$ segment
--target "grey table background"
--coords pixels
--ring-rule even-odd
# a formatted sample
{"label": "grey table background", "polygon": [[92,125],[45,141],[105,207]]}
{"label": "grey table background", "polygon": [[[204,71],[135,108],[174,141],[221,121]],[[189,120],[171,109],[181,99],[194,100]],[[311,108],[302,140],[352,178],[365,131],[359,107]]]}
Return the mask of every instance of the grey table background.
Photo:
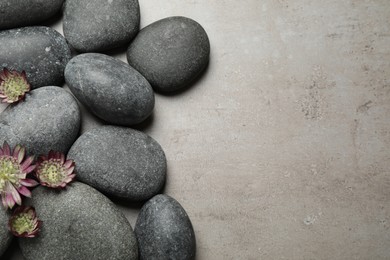
{"label": "grey table background", "polygon": [[[168,177],[165,192],[178,200],[187,211],[193,223],[197,238],[197,259],[390,259],[390,119],[390,2],[386,0],[311,1],[307,0],[173,0],[169,1],[141,0],[142,27],[161,18],[174,15],[183,15],[194,19],[203,25],[210,37],[212,49],[211,61],[208,70],[192,88],[175,96],[156,95],[156,106],[152,118],[139,128],[154,137],[164,148],[168,161]],[[83,110],[83,132],[101,123]],[[121,204],[120,207],[134,226],[139,209]],[[12,259],[22,259],[18,251],[6,255]],[[124,50],[110,53],[125,60]],[[53,26],[62,33],[61,22],[57,21]]]}

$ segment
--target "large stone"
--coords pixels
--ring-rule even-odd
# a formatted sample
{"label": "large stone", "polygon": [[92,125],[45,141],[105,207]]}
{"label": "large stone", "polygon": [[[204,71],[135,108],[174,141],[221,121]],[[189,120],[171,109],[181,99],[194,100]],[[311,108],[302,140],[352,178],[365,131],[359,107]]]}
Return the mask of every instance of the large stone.
{"label": "large stone", "polygon": [[65,37],[73,48],[80,52],[89,52],[102,51],[126,45],[132,40],[139,31],[140,17],[140,12],[138,0],[96,0],[92,1],[88,0],[67,0],[64,6],[64,16],[63,29]]}
{"label": "large stone", "polygon": [[86,183],[107,194],[115,197],[132,201],[141,201],[146,200],[157,194],[164,185],[167,165],[165,155],[161,147],[155,140],[143,133],[129,128],[110,126],[103,126],[92,130],[82,135],[74,144],[69,151],[68,158],[73,159],[76,165],[77,178],[81,181]]}
{"label": "large stone", "polygon": [[59,86],[63,84],[64,78],[63,74],[65,67],[71,56],[70,50],[63,36],[55,30],[48,27],[24,27],[24,28],[0,31],[0,67],[1,71],[5,67],[11,70],[26,71],[28,80],[31,84],[33,88],[52,85]]}
{"label": "large stone", "polygon": [[8,106],[0,115],[0,144],[6,141],[13,146],[20,144],[26,147],[28,153],[37,155],[46,154],[51,150],[60,151],[66,153],[76,139],[78,135],[80,124],[80,114],[78,104],[72,95],[63,89],[58,87],[44,87],[32,91],[27,94],[25,100],[13,105]]}
{"label": "large stone", "polygon": [[1,257],[8,247],[11,241],[13,236],[12,235],[9,231],[8,228],[8,223],[10,215],[9,214],[1,204],[0,207],[0,259]]}
{"label": "large stone", "polygon": [[137,243],[131,226],[123,214],[118,210],[114,204],[103,195],[94,189],[84,184],[75,182],[70,184],[66,189],[58,191],[41,186],[37,188],[33,191],[32,198],[26,203],[33,205],[36,209],[38,218],[43,221],[42,227],[38,236],[33,239],[25,238],[19,239],[19,245],[26,260],[50,260],[57,259],[78,260],[83,259],[87,260],[92,259],[111,260],[138,259]]}
{"label": "large stone", "polygon": [[195,258],[196,250],[196,241],[194,231],[190,220],[187,214],[180,204],[174,199],[166,195],[157,195],[150,200],[142,207],[137,220],[135,228],[135,232],[139,246],[140,259],[146,260],[151,259],[176,259],[187,260]]}
{"label": "large stone", "polygon": [[29,26],[34,25],[47,19],[53,16],[60,11],[64,0],[4,0],[0,0],[0,30],[13,28],[25,26]]}
{"label": "large stone", "polygon": [[100,118],[112,124],[128,126],[139,123],[146,119],[153,111],[155,99],[153,89],[144,77],[138,72],[127,64],[115,58],[102,54],[89,53],[76,56],[69,62],[65,70],[65,79],[70,89],[77,98],[94,114]]}
{"label": "large stone", "polygon": [[163,92],[169,92],[181,89],[187,86],[204,70],[208,63],[210,51],[210,45],[208,37],[204,29],[196,22],[188,18],[182,17],[170,17],[158,21],[144,28],[140,32],[131,44],[127,51],[128,63],[141,73],[151,84],[154,89]]}

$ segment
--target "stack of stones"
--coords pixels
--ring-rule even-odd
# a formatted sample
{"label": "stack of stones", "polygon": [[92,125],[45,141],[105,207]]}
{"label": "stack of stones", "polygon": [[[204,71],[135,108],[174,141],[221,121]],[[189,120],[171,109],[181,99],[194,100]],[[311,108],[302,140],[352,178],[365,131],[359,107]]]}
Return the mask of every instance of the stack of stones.
{"label": "stack of stones", "polygon": [[[21,103],[8,106],[0,116],[0,143],[7,141],[12,147],[20,143],[32,154],[46,154],[51,150],[63,152],[76,162],[77,182],[70,184],[66,189],[59,192],[40,187],[33,190],[33,197],[25,203],[34,206],[43,224],[39,237],[33,238],[20,238],[18,242],[25,259],[194,259],[196,250],[195,235],[189,218],[185,211],[175,199],[160,193],[165,183],[167,164],[163,149],[153,138],[130,127],[142,122],[152,114],[155,102],[155,91],[161,94],[181,91],[190,85],[202,72],[208,64],[210,49],[208,37],[203,28],[194,20],[183,17],[169,17],[153,23],[140,30],[140,10],[138,0],[0,0],[0,69],[25,71],[33,89]],[[134,231],[125,217],[107,197],[130,202],[145,202],[139,214]],[[107,124],[79,136],[81,115],[76,98],[91,112]],[[7,231],[8,212],[0,208],[0,258],[11,242],[11,233]],[[63,30],[65,37],[50,27],[39,26],[40,23],[56,15],[63,12]],[[100,53],[117,47],[127,47],[127,63]],[[65,80],[73,95],[61,87]]]}

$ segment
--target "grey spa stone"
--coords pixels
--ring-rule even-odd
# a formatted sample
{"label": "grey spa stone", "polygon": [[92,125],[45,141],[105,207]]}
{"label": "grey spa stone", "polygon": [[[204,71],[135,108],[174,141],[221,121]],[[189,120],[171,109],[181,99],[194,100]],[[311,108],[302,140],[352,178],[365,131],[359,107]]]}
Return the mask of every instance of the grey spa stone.
{"label": "grey spa stone", "polygon": [[76,139],[78,135],[80,124],[80,113],[78,105],[75,99],[70,93],[59,87],[54,87],[50,86],[33,90],[26,95],[25,100],[7,107],[0,115],[0,144],[6,141],[12,146],[19,144],[26,147],[26,151],[37,156],[42,154],[46,154],[51,150],[58,151],[66,153]]}
{"label": "grey spa stone", "polygon": [[9,233],[8,227],[8,223],[10,215],[8,211],[7,212],[3,206],[4,205],[0,205],[0,260],[1,258],[1,257],[8,247],[11,241],[13,236],[12,235],[10,231]]}
{"label": "grey spa stone", "polygon": [[126,63],[112,57],[102,54],[88,53],[74,57],[68,64],[65,70],[65,80],[73,94],[94,114],[105,121],[112,124],[128,126],[140,123],[148,117],[153,111],[155,101],[153,89],[145,78],[138,72]]}
{"label": "grey spa stone", "polygon": [[92,1],[88,0],[67,0],[64,6],[64,13],[63,28],[64,34],[70,45],[79,52],[98,52],[126,45],[132,40],[139,31],[140,17],[140,10],[138,0],[96,0]]}
{"label": "grey spa stone", "polygon": [[143,133],[129,128],[114,126],[103,126],[85,133],[77,140],[71,148],[68,154],[68,158],[75,161],[78,180],[88,184],[108,195],[119,198],[131,201],[141,201],[146,200],[157,194],[164,185],[167,165],[165,155],[161,147],[154,139]]}
{"label": "grey spa stone", "polygon": [[74,182],[62,190],[51,189],[41,186],[33,190],[32,198],[26,202],[35,207],[39,219],[43,221],[41,230],[38,236],[34,239],[24,238],[19,238],[19,245],[26,260],[51,260],[55,259],[78,260],[83,259],[87,260],[91,259],[98,260],[134,260],[138,258],[137,242],[131,226],[123,214],[116,207],[112,202],[99,192],[85,184]]}
{"label": "grey spa stone", "polygon": [[0,30],[8,29],[13,28],[25,26],[29,26],[34,25],[47,19],[53,16],[59,12],[63,4],[64,0],[4,0],[0,0]]}
{"label": "grey spa stone", "polygon": [[154,89],[163,92],[172,92],[187,87],[206,67],[209,61],[210,49],[210,45],[208,37],[204,29],[196,22],[188,18],[182,17],[170,17],[158,21],[142,29],[127,50],[127,57],[129,64],[141,73],[151,84]]}
{"label": "grey spa stone", "polygon": [[138,241],[140,260],[158,259],[160,260],[177,259],[184,260],[195,259],[196,249],[196,241],[194,231],[190,220],[187,214],[180,204],[174,199],[166,195],[157,195],[150,200],[142,207],[137,220],[135,228],[135,233]]}
{"label": "grey spa stone", "polygon": [[9,70],[26,71],[28,80],[33,88],[54,85],[59,86],[63,84],[64,80],[64,70],[67,63],[71,57],[71,52],[63,36],[55,30],[48,27],[24,27],[24,28],[0,31],[0,70],[7,67]]}

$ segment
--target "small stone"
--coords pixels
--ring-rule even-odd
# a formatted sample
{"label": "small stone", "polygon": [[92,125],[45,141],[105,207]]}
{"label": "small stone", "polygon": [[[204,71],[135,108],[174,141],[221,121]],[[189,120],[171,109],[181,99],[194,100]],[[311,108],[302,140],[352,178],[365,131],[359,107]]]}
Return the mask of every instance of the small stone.
{"label": "small stone", "polygon": [[158,21],[142,29],[127,50],[127,57],[129,64],[141,73],[150,83],[154,89],[163,92],[170,92],[178,90],[188,86],[206,67],[209,61],[210,45],[208,37],[204,29],[196,22],[188,18],[182,17],[170,17]]}
{"label": "small stone", "polygon": [[96,0],[92,1],[88,0],[67,0],[64,6],[64,17],[63,28],[64,34],[70,45],[79,52],[93,52],[102,51],[126,45],[132,40],[139,31],[140,17],[140,10],[138,0]]}
{"label": "small stone", "polygon": [[142,207],[137,220],[135,228],[135,232],[139,247],[140,260],[155,259],[176,259],[187,260],[195,258],[196,250],[196,241],[194,231],[190,220],[187,214],[180,204],[174,199],[166,195],[157,195],[150,200]]}
{"label": "small stone", "polygon": [[10,215],[9,212],[6,211],[2,205],[0,205],[0,257],[1,257],[8,247],[11,241],[13,236],[12,235],[10,231],[9,233],[8,227],[8,223]]}
{"label": "small stone", "polygon": [[39,260],[63,259],[76,260],[83,259],[87,260],[92,259],[111,260],[138,259],[138,252],[136,239],[131,226],[125,217],[116,207],[112,202],[99,192],[85,184],[75,182],[68,185],[66,189],[60,190],[50,189],[40,186],[33,191],[32,198],[27,201],[27,204],[33,205],[36,210],[38,218],[42,221],[42,227],[38,236],[34,239],[24,238],[19,238],[19,245],[26,260]]}
{"label": "small stone", "polygon": [[132,201],[141,201],[146,200],[157,194],[164,185],[167,165],[165,155],[161,147],[154,139],[143,133],[129,128],[114,126],[103,126],[92,130],[82,135],[74,144],[71,148],[68,154],[68,159],[74,159],[76,166],[76,178],[81,181],[88,184],[104,193],[115,197]]}
{"label": "small stone", "polygon": [[47,19],[53,16],[59,12],[63,4],[64,0],[1,0],[0,3],[0,30],[8,29],[25,26],[29,26],[34,25]]}
{"label": "small stone", "polygon": [[26,71],[27,78],[33,89],[44,86],[56,85],[61,86],[65,80],[63,75],[65,67],[71,56],[70,50],[63,36],[55,30],[48,27],[24,27],[24,28],[0,31],[0,70],[7,67],[9,70]]}
{"label": "small stone", "polygon": [[13,147],[19,144],[25,147],[29,154],[39,155],[46,154],[51,150],[66,153],[76,139],[77,138],[80,125],[80,113],[78,105],[75,99],[70,93],[59,87],[50,86],[33,90],[27,94],[25,100],[7,107],[0,115],[0,144],[6,141]]}
{"label": "small stone", "polygon": [[115,58],[102,54],[89,53],[76,56],[69,62],[65,70],[65,79],[70,89],[77,98],[94,114],[100,118],[112,124],[128,126],[139,123],[146,119],[153,111],[155,101],[153,89],[144,77],[138,72],[127,64]]}

